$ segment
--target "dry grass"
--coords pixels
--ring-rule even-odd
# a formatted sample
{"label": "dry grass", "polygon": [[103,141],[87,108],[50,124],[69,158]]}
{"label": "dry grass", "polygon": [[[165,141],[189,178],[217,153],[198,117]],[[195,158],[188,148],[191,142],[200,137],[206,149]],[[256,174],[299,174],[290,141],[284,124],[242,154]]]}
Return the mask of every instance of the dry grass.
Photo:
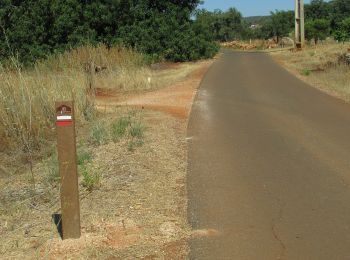
{"label": "dry grass", "polygon": [[[78,240],[60,241],[55,225],[51,222],[51,213],[60,212],[59,187],[57,180],[57,161],[52,142],[43,153],[44,159],[35,158],[29,166],[26,161],[13,160],[13,153],[0,153],[0,254],[7,259],[115,259],[185,259],[187,251],[186,240],[190,234],[186,219],[186,120],[179,120],[163,113],[117,106],[109,112],[97,111],[94,118],[95,123],[86,121],[85,114],[91,111],[91,107],[86,107],[86,93],[87,77],[84,66],[86,62],[92,62],[99,66],[107,68],[95,76],[96,87],[112,89],[122,95],[129,93],[161,88],[182,80],[199,67],[204,65],[198,63],[145,65],[141,56],[128,50],[85,47],[38,63],[33,70],[11,70],[2,68],[0,85],[0,111],[5,113],[8,125],[15,118],[19,123],[11,128],[15,133],[20,132],[26,142],[25,136],[36,137],[37,147],[50,141],[50,137],[56,132],[53,126],[53,102],[57,99],[75,98],[78,118],[77,136],[78,150],[84,152],[78,161],[85,161],[83,167],[79,166],[79,184],[81,204],[82,238]],[[140,135],[137,131],[114,138],[112,134],[105,142],[91,143],[92,126],[97,125],[105,126],[107,131],[111,131],[113,122],[119,118],[130,118],[141,125],[144,132]],[[0,133],[6,136],[0,139],[2,143],[8,142],[7,147],[18,145],[22,150],[24,145],[19,137],[6,129],[6,125],[0,123]],[[87,184],[82,169],[88,170],[90,175],[99,174],[98,183]],[[129,77],[129,81],[122,79],[121,70]],[[22,125],[32,126],[31,132],[26,128],[21,129]],[[4,108],[14,106],[10,113]],[[41,112],[40,105],[46,110]],[[7,92],[2,92],[5,85]],[[36,179],[33,186],[33,175]],[[38,122],[32,119],[38,118]]]}
{"label": "dry grass", "polygon": [[[101,116],[98,123],[106,125],[117,118],[130,116],[145,125],[144,144],[131,151],[128,146],[130,140],[126,136],[115,142],[111,141],[100,146],[88,145],[89,135],[79,136],[78,142],[82,148],[92,154],[92,160],[87,163],[89,171],[101,173],[100,185],[92,191],[84,187],[83,179],[80,175],[80,188],[82,231],[82,239],[63,241],[59,238],[55,225],[51,222],[51,214],[60,211],[59,192],[58,184],[48,182],[49,173],[45,162],[36,164],[34,168],[37,183],[34,190],[29,181],[30,172],[22,168],[19,174],[0,177],[0,254],[7,259],[92,259],[113,257],[117,259],[137,259],[151,256],[155,259],[174,259],[166,256],[174,253],[184,260],[181,254],[186,254],[187,248],[183,240],[188,237],[189,231],[186,220],[186,143],[185,136],[186,126],[183,122],[159,112],[118,108],[115,112]],[[175,243],[175,252],[169,252],[168,246]]]}
{"label": "dry grass", "polygon": [[75,100],[76,117],[80,122],[91,117],[93,110],[91,99],[87,97],[88,78],[86,68],[86,64],[91,63],[107,68],[97,75],[95,81],[97,85],[103,88],[118,88],[124,90],[134,90],[148,87],[148,77],[150,70],[144,64],[143,56],[130,50],[116,47],[108,50],[105,46],[93,47],[86,46],[60,55],[50,57],[44,61],[39,61],[32,69],[22,70],[14,59],[9,67],[0,66],[0,149],[13,148],[19,148],[23,151],[30,151],[37,150],[53,135],[52,128],[54,121],[54,102],[60,100]]}
{"label": "dry grass", "polygon": [[291,72],[303,80],[329,94],[340,98],[349,102],[350,100],[350,67],[339,62],[339,57],[343,54],[347,52],[350,47],[350,43],[344,44],[340,44],[333,42],[326,42],[316,46],[307,46],[301,51],[293,52],[289,51],[285,51],[277,53],[271,53],[272,57],[284,66]]}

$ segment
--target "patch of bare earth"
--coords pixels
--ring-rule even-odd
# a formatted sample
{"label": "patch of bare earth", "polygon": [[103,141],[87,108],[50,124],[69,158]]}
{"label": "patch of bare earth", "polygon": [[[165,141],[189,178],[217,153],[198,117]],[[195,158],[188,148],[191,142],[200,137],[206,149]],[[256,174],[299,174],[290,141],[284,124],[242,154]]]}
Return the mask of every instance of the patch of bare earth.
{"label": "patch of bare earth", "polygon": [[100,95],[97,100],[98,107],[102,110],[119,106],[128,106],[166,112],[178,118],[187,119],[192,105],[192,101],[196,92],[196,90],[201,80],[211,63],[211,61],[205,61],[200,63],[200,66],[189,74],[182,80],[165,88],[136,95],[132,95],[122,96],[117,94],[115,95],[111,94],[106,97],[106,95]]}
{"label": "patch of bare earth", "polygon": [[[99,146],[87,145],[90,136],[81,137],[86,131],[83,125],[78,127],[78,146],[82,145],[94,155],[88,169],[101,173],[99,186],[90,191],[82,185],[80,176],[80,195],[82,235],[80,239],[62,241],[51,219],[51,214],[60,212],[59,186],[47,183],[47,167],[42,162],[34,166],[35,188],[32,183],[32,175],[29,168],[18,167],[16,175],[13,168],[4,166],[0,168],[0,254],[6,259],[186,259],[188,251],[187,240],[192,234],[187,222],[187,204],[186,181],[187,150],[186,137],[187,119],[196,90],[211,61],[194,64],[195,68],[191,70],[168,87],[132,95],[117,94],[99,95],[97,102],[100,112],[97,124],[112,122],[118,118],[131,115],[145,127],[142,145],[129,149],[130,141],[127,137],[115,142],[111,141]],[[180,70],[182,65],[171,66],[172,70]]]}

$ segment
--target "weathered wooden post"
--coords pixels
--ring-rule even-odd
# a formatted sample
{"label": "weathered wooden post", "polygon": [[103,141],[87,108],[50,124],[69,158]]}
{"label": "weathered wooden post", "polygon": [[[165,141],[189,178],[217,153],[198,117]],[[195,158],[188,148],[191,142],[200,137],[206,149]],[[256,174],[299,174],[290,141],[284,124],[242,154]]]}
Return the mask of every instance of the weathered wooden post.
{"label": "weathered wooden post", "polygon": [[76,148],[75,123],[74,112],[74,104],[71,100],[66,102],[55,102],[57,121],[56,119],[57,135],[57,144],[59,165],[59,169],[61,180],[61,195],[62,225],[62,235],[63,239],[78,238],[81,236],[80,219],[79,193],[78,186],[77,161]]}
{"label": "weathered wooden post", "polygon": [[304,0],[295,0],[295,41],[296,47],[300,49],[301,48],[304,46],[305,40],[305,30],[304,7]]}

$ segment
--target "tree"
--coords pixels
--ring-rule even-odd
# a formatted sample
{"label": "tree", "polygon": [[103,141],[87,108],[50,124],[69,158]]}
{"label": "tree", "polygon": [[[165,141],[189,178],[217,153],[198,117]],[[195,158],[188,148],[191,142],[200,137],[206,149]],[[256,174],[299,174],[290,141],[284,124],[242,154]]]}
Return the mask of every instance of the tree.
{"label": "tree", "polygon": [[83,0],[0,0],[0,59],[5,59],[14,54],[18,54],[21,61],[25,63],[30,63],[51,53],[72,48],[88,43],[96,44],[103,43],[109,46],[116,44],[123,44],[150,55],[173,60],[183,60],[205,58],[214,55],[218,49],[205,26],[198,25],[191,18],[200,0],[194,0]]}
{"label": "tree", "polygon": [[333,33],[335,40],[345,43],[344,42],[350,39],[350,17],[345,19],[344,19],[338,29]]}
{"label": "tree", "polygon": [[265,21],[261,29],[261,37],[263,38],[267,38],[276,37],[278,43],[282,37],[284,37],[288,36],[291,31],[293,30],[294,26],[294,12],[292,11],[280,11],[276,10],[275,12],[271,12],[271,14],[270,18]]}
{"label": "tree", "polygon": [[328,20],[322,19],[316,19],[312,21],[308,21],[305,25],[305,33],[306,39],[311,40],[313,39],[314,40],[316,45],[317,45],[318,41],[326,39],[326,38],[330,33],[330,24]]}
{"label": "tree", "polygon": [[223,42],[237,39],[241,39],[245,37],[247,25],[243,22],[243,18],[241,14],[238,10],[234,8],[230,8],[230,9],[224,12],[217,10],[213,11],[215,12],[211,12],[204,10],[198,10],[196,13],[196,23],[202,24],[205,28],[209,29],[214,36],[215,40]]}
{"label": "tree", "polygon": [[350,36],[350,17],[349,17],[345,19],[344,19],[341,24],[340,28],[348,35],[349,38]]}
{"label": "tree", "polygon": [[350,17],[350,1],[348,0],[334,0],[330,2],[330,6],[331,10],[330,9],[331,17],[331,24],[332,30],[334,30],[338,29],[341,25],[342,21],[349,17]]}
{"label": "tree", "polygon": [[52,50],[49,41],[50,35],[49,31],[52,26],[51,21],[51,12],[49,11],[50,1],[48,0],[41,0],[13,1],[9,0],[4,3],[1,3],[0,10],[1,10],[0,21],[1,31],[0,46],[5,46],[5,52],[1,54],[0,58],[10,55],[18,55],[23,61],[32,62],[37,58],[43,58],[46,54]]}
{"label": "tree", "polygon": [[329,3],[328,3],[323,0],[312,0],[310,3],[305,5],[305,16],[306,20],[325,19],[329,20],[330,18],[330,11],[331,9]]}

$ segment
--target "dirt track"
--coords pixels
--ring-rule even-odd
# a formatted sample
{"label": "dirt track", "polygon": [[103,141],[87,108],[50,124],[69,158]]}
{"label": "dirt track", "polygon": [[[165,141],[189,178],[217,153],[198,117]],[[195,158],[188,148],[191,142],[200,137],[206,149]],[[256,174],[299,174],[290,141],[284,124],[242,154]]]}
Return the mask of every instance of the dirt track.
{"label": "dirt track", "polygon": [[118,96],[105,96],[99,95],[97,100],[99,108],[101,109],[105,106],[109,107],[122,106],[140,107],[151,110],[154,110],[167,113],[180,119],[188,119],[189,114],[194,96],[201,81],[208,68],[212,63],[212,61],[203,61],[199,67],[199,68],[190,73],[187,77],[168,87],[142,94],[138,94],[130,96],[121,100]]}
{"label": "dirt track", "polygon": [[211,229],[213,236],[192,239],[191,244],[191,259],[346,259],[350,259],[350,173],[350,105],[312,88],[294,77],[276,64],[266,54],[233,52],[227,51],[213,66],[203,81],[194,104],[190,120],[188,136],[190,142],[188,187],[189,201],[189,221],[194,229]]}

